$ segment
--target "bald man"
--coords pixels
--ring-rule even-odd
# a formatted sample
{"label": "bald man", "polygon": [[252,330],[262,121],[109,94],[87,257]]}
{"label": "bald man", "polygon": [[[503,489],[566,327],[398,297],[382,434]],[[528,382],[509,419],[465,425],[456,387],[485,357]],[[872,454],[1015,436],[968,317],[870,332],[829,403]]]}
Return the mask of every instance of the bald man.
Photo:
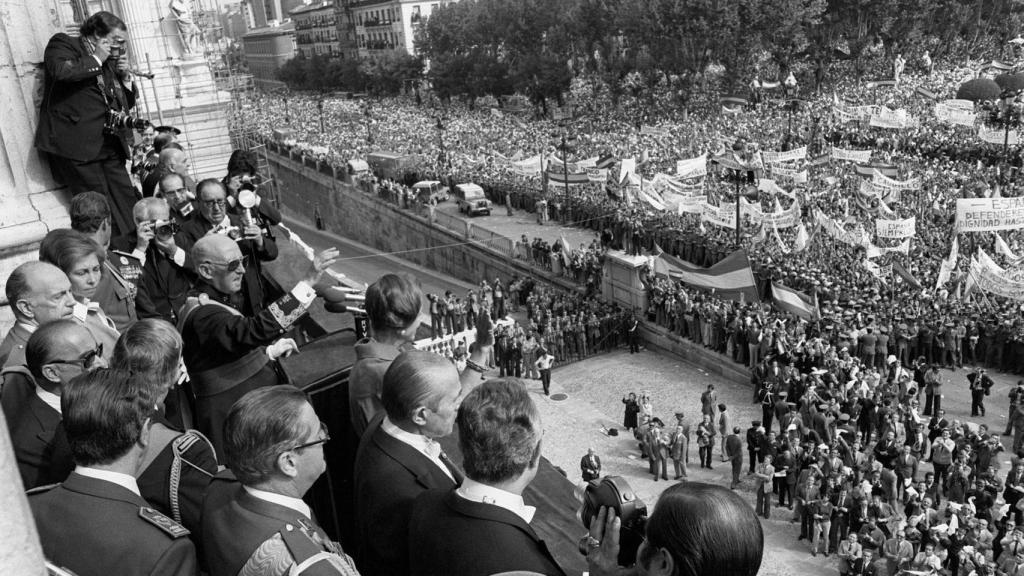
{"label": "bald man", "polygon": [[6,295],[13,312],[15,323],[0,345],[0,362],[5,366],[23,364],[25,359],[24,352],[26,343],[31,335],[39,326],[54,320],[71,317],[75,302],[71,292],[71,283],[63,271],[49,263],[34,261],[19,265],[10,275],[6,284]]}
{"label": "bald man", "polygon": [[224,419],[234,402],[253,389],[282,383],[276,364],[278,358],[297,350],[295,342],[283,336],[304,314],[323,286],[318,284],[323,273],[337,258],[337,250],[332,248],[320,253],[310,265],[305,276],[293,289],[254,316],[245,316],[233,305],[234,297],[242,287],[246,264],[237,242],[226,236],[214,234],[199,239],[191,249],[191,257],[196,270],[197,282],[178,315],[178,326],[184,341],[183,355],[196,397],[195,428],[207,435],[222,458]]}
{"label": "bald man", "polygon": [[400,354],[389,367],[383,378],[381,400],[386,412],[372,421],[364,434],[356,458],[355,473],[359,555],[358,567],[362,576],[381,576],[410,573],[408,527],[412,502],[424,491],[433,489],[449,491],[461,484],[462,473],[441,451],[436,439],[449,435],[452,431],[462,389],[458,372],[453,363],[438,354],[417,350],[410,350]]}
{"label": "bald man", "polygon": [[160,181],[166,174],[173,173],[181,175],[187,188],[193,192],[195,188],[195,182],[188,176],[189,162],[187,155],[180,145],[172,143],[161,150],[157,166],[146,178],[143,183],[143,197],[150,197],[154,196]]}
{"label": "bald man", "polygon": [[25,489],[63,481],[73,468],[70,451],[61,426],[62,414],[60,401],[64,385],[83,372],[106,366],[96,341],[88,330],[70,318],[47,323],[33,333],[26,346],[26,360],[24,365],[7,367],[4,371],[5,385],[0,401],[8,426],[19,471]]}

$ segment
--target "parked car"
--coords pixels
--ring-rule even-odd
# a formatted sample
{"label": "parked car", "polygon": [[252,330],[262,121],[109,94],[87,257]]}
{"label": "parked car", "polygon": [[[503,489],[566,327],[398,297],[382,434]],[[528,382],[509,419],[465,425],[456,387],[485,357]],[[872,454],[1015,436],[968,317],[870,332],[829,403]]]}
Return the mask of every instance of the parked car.
{"label": "parked car", "polygon": [[476,184],[470,183],[456,185],[454,193],[459,211],[470,216],[479,214],[490,215],[491,211],[491,202],[486,197],[482,188]]}
{"label": "parked car", "polygon": [[429,180],[427,181],[420,181],[413,185],[416,196],[425,204],[432,200],[437,203],[445,201],[449,199],[449,188],[438,181]]}

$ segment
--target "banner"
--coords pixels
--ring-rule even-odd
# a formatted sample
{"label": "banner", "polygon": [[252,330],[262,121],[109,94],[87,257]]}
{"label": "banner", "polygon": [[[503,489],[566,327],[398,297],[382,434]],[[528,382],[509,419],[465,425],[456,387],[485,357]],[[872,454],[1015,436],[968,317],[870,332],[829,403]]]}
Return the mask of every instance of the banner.
{"label": "banner", "polygon": [[907,219],[889,220],[876,220],[876,236],[880,238],[886,238],[899,239],[913,237],[915,234],[916,218],[912,217]]}
{"label": "banner", "polygon": [[849,150],[833,147],[830,153],[832,159],[846,161],[853,161],[859,163],[869,163],[872,152],[871,150]]}
{"label": "banner", "polygon": [[655,272],[666,274],[687,284],[710,291],[719,297],[732,300],[744,300],[748,302],[760,302],[755,281],[746,252],[738,250],[709,268],[703,268],[665,253],[660,254],[655,262]]}
{"label": "banner", "polygon": [[862,180],[860,185],[859,192],[864,197],[877,199],[883,202],[896,202],[900,200],[900,191],[896,189],[877,186],[872,182],[867,180]]}
{"label": "banner", "polygon": [[491,108],[491,115],[499,119],[504,117],[503,113],[497,108]]}
{"label": "banner", "polygon": [[628,174],[635,173],[636,169],[636,162],[635,158],[624,158],[620,160],[620,168],[617,181],[621,183],[625,179]]}
{"label": "banner", "polygon": [[805,184],[808,180],[808,174],[807,170],[798,171],[794,169],[786,169],[777,164],[770,164],[768,168],[772,175],[790,179],[797,184]]}
{"label": "banner", "polygon": [[807,147],[805,146],[790,151],[782,152],[762,151],[761,154],[762,159],[765,164],[778,164],[807,158]]}
{"label": "banner", "polygon": [[676,166],[676,176],[679,178],[691,178],[704,176],[706,174],[707,158],[707,153],[695,158],[678,160]]}
{"label": "banner", "polygon": [[703,207],[706,203],[706,198],[702,196],[683,196],[679,198],[677,209],[678,214],[688,213],[693,214],[703,214]]}
{"label": "banner", "polygon": [[871,116],[869,122],[870,126],[886,129],[902,129],[914,127],[918,124],[916,119],[911,116],[906,110],[902,109],[893,111],[888,109],[887,107],[881,106]]}
{"label": "banner", "polygon": [[875,168],[872,175],[872,184],[877,187],[898,190],[916,190],[921,188],[921,178],[914,178],[904,181],[898,181],[884,174]]}
{"label": "banner", "polygon": [[643,125],[640,130],[640,134],[644,135],[660,137],[669,137],[670,134],[667,128],[657,126]]}
{"label": "banner", "polygon": [[973,109],[967,110],[956,106],[952,106],[945,102],[935,104],[935,114],[938,121],[944,122],[949,124],[973,127],[976,120],[976,115],[973,111]]}
{"label": "banner", "polygon": [[827,216],[820,209],[814,209],[815,222],[830,236],[839,241],[852,246],[864,246],[870,241],[863,229],[858,229],[851,232],[847,231],[839,224]]}
{"label": "banner", "polygon": [[975,108],[974,102],[970,100],[960,99],[948,99],[939,103],[947,107],[965,111],[969,111],[973,112]]}
{"label": "banner", "polygon": [[785,190],[779,186],[774,180],[761,178],[758,182],[758,190],[773,194],[777,194],[782,195],[794,200],[796,199],[796,194]]}
{"label": "banner", "polygon": [[571,186],[590,184],[589,175],[585,173],[574,173],[570,172],[566,174],[561,170],[549,170],[547,173],[547,177],[550,184],[555,185],[563,186],[567,183]]}
{"label": "banner", "polygon": [[871,259],[882,256],[883,254],[890,253],[898,253],[906,255],[909,254],[910,244],[910,239],[908,238],[895,247],[880,247],[871,243],[866,245],[866,258]]}
{"label": "banner", "polygon": [[800,221],[800,204],[797,202],[793,202],[789,209],[767,213],[763,213],[761,221],[766,226],[772,226],[777,229],[795,227]]}
{"label": "banner", "polygon": [[936,285],[935,289],[937,290],[947,283],[951,276],[952,271],[955,269],[957,262],[959,249],[958,242],[958,237],[954,235],[950,251],[949,256],[941,261]]}
{"label": "banner", "polygon": [[543,157],[540,155],[536,155],[529,158],[512,162],[511,165],[512,170],[517,174],[523,176],[539,176],[542,170],[542,161]]}
{"label": "banner", "polygon": [[608,170],[599,168],[590,168],[586,170],[587,177],[590,182],[597,182],[602,183],[607,182],[608,176]]}
{"label": "banner", "polygon": [[1014,230],[1024,228],[1024,196],[1015,198],[989,198],[957,199],[956,204],[956,232],[981,232],[1007,230]]}
{"label": "banner", "polygon": [[923,87],[919,87],[915,89],[915,93],[927,98],[934,100],[938,100],[938,96],[936,93],[929,90]]}
{"label": "banner", "polygon": [[1018,279],[1011,278],[1000,272],[999,268],[987,264],[976,259],[972,259],[971,270],[970,274],[977,287],[987,292],[1003,297],[1019,301],[1024,300],[1024,282]]}
{"label": "banner", "polygon": [[995,128],[990,128],[984,125],[980,125],[979,128],[978,136],[982,141],[993,144],[1003,144],[1005,140],[1007,145],[1017,145],[1019,142],[1019,132],[1016,130],[1005,131],[1005,129]]}
{"label": "banner", "polygon": [[701,217],[702,221],[706,222],[730,229],[736,229],[736,223],[735,204],[725,204],[717,207],[705,202],[701,206]]}
{"label": "banner", "polygon": [[865,269],[879,280],[882,280],[891,277],[892,273],[892,265],[880,266],[868,260],[864,260],[862,264]]}

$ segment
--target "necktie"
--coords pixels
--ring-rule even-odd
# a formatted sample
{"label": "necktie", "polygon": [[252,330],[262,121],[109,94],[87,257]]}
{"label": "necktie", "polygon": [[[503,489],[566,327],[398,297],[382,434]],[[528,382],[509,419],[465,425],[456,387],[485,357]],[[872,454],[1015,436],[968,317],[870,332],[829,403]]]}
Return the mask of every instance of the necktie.
{"label": "necktie", "polygon": [[439,454],[439,458],[449,470],[454,478],[457,485],[461,485],[465,477],[465,476],[461,469],[442,451]]}

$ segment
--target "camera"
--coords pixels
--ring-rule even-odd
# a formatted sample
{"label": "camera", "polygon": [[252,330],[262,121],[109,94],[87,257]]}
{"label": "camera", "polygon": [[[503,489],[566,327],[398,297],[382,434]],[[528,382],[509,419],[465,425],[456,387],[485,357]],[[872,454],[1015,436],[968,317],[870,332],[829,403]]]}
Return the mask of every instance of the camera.
{"label": "camera", "polygon": [[635,564],[637,551],[644,538],[647,520],[647,506],[635,493],[626,480],[619,476],[607,476],[588,483],[584,492],[580,518],[584,526],[589,529],[591,522],[598,514],[602,507],[613,509],[620,520],[620,547],[617,564],[626,568]]}
{"label": "camera", "polygon": [[241,227],[237,226],[231,226],[226,229],[224,233],[230,238],[237,241],[242,238],[242,231]]}
{"label": "camera", "polygon": [[156,236],[165,238],[172,236],[180,231],[180,226],[173,219],[168,221],[164,220],[155,220],[150,220]]}
{"label": "camera", "polygon": [[104,125],[104,129],[107,133],[116,134],[121,131],[129,129],[138,130],[143,130],[152,124],[148,120],[132,116],[124,112],[113,110],[107,110]]}

